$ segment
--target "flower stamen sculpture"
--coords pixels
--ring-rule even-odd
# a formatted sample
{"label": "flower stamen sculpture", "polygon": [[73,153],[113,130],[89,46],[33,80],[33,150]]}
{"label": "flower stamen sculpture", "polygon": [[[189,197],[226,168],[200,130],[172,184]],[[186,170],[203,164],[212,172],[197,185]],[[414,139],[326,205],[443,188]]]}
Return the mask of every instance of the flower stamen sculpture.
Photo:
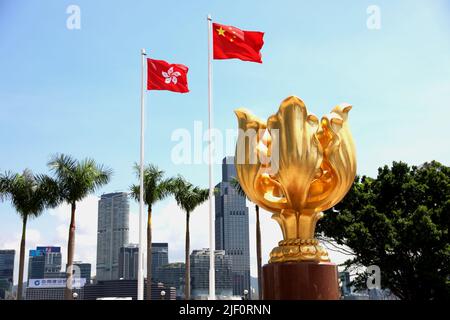
{"label": "flower stamen sculpture", "polygon": [[356,174],[356,161],[355,148],[348,122],[348,115],[351,105],[338,105],[320,120],[314,114],[309,114],[303,101],[292,95],[282,102],[277,113],[269,117],[266,123],[244,109],[235,110],[240,128],[236,149],[235,164],[239,181],[248,198],[253,202],[268,211],[273,213],[272,218],[276,220],[281,227],[284,239],[271,252],[269,262],[308,261],[325,262],[329,261],[328,253],[314,237],[316,223],[323,215],[322,211],[329,209],[339,202],[350,189]]}

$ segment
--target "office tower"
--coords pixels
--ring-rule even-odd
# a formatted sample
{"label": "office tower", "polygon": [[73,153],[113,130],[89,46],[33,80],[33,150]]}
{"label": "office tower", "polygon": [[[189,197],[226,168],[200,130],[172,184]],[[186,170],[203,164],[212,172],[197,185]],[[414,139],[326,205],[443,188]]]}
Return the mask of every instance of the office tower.
{"label": "office tower", "polygon": [[168,243],[152,243],[152,276],[153,282],[157,282],[160,281],[159,277],[158,268],[169,263],[168,260]]}
{"label": "office tower", "polygon": [[76,272],[80,272],[76,275],[78,276],[78,274],[81,279],[85,279],[87,285],[88,284],[89,284],[91,280],[91,264],[89,263],[84,263],[80,261],[77,261],[73,263],[74,269]]}
{"label": "office tower", "polygon": [[61,274],[61,259],[62,261],[61,249],[60,247],[50,246],[39,246],[35,249],[29,251],[28,278],[28,280],[33,279],[55,278],[59,278]]}
{"label": "office tower", "polygon": [[4,299],[7,297],[8,293],[12,291],[14,272],[14,266],[15,250],[0,250],[0,299]]}
{"label": "office tower", "polygon": [[97,244],[97,255],[96,280],[110,280],[119,279],[119,256],[120,248],[128,244],[129,236],[129,201],[127,193],[123,192],[103,194],[98,204],[98,221]]}
{"label": "office tower", "polygon": [[[191,268],[191,296],[195,299],[205,299],[209,294],[209,249],[203,249],[201,250],[193,250],[190,256]],[[232,261],[231,257],[226,254],[224,250],[215,250],[214,254],[215,258],[215,286],[216,296],[221,297],[228,297],[233,295],[233,288]]]}
{"label": "office tower", "polygon": [[158,273],[159,281],[163,283],[165,286],[172,287],[176,288],[176,295],[178,300],[184,298],[185,273],[185,263],[178,262],[176,263],[172,263],[164,265],[159,267],[157,273]]}
{"label": "office tower", "polygon": [[348,271],[338,272],[340,283],[341,281],[341,292],[342,296],[347,296],[351,294],[351,287],[350,274]]}
{"label": "office tower", "polygon": [[225,250],[226,254],[232,257],[233,285],[233,295],[243,296],[244,289],[250,291],[250,265],[249,242],[249,215],[245,197],[238,194],[231,184],[232,177],[236,177],[236,170],[234,164],[234,157],[225,157],[222,163],[222,181],[216,187],[219,193],[215,195],[215,244],[216,250]]}
{"label": "office tower", "polygon": [[28,280],[33,279],[40,279],[44,278],[44,274],[45,258],[44,254],[40,251],[34,249],[29,251],[28,272]]}
{"label": "office tower", "polygon": [[54,278],[54,277],[59,275],[61,271],[62,256],[60,247],[37,247],[37,250],[44,252],[45,261],[44,264],[44,278]]}
{"label": "office tower", "polygon": [[136,244],[130,244],[120,248],[119,257],[119,279],[128,280],[133,280],[137,279],[138,265],[139,246]]}
{"label": "office tower", "polygon": [[[138,257],[139,248],[137,244],[131,244],[120,248],[119,255],[119,278],[127,280],[133,279],[137,279]],[[152,276],[153,282],[161,281],[159,278],[159,267],[163,266],[168,264],[168,243],[152,243]]]}

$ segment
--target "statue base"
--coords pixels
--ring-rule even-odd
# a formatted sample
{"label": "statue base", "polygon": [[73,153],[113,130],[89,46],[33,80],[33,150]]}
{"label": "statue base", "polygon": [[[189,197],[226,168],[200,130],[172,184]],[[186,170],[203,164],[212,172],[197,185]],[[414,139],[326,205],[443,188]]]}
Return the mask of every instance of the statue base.
{"label": "statue base", "polygon": [[328,262],[313,262],[303,261],[301,262],[284,262],[267,264],[263,266],[262,275],[263,299],[272,300],[336,300],[340,299],[340,293],[338,281],[338,272],[336,264]]}

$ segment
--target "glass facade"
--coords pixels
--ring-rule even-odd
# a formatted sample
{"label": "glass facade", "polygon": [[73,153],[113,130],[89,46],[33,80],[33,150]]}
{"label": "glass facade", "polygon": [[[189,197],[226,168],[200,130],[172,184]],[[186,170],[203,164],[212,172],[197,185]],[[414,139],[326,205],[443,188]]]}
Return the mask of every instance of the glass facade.
{"label": "glass facade", "polygon": [[97,243],[97,257],[96,276],[97,280],[114,280],[119,279],[119,256],[120,248],[128,244],[129,238],[129,200],[126,192],[103,194],[98,204],[98,220]]}
{"label": "glass facade", "polygon": [[152,278],[154,282],[160,281],[159,268],[160,267],[169,263],[168,258],[168,243],[152,243]]}
{"label": "glass facade", "polygon": [[13,285],[14,269],[15,250],[0,250],[0,299],[5,299],[6,293],[11,291]]}
{"label": "glass facade", "polygon": [[222,163],[222,182],[215,186],[220,193],[215,196],[215,242],[216,250],[225,250],[225,253],[231,257],[232,263],[233,285],[233,295],[243,296],[244,289],[250,291],[250,264],[249,241],[249,215],[245,197],[238,194],[231,184],[232,178],[236,176],[236,172],[234,164],[234,157],[225,157]]}
{"label": "glass facade", "polygon": [[[190,256],[191,270],[191,296],[195,299],[201,299],[209,295],[209,263],[210,259],[209,254],[209,249],[204,249],[200,250],[193,250]],[[233,296],[233,285],[232,262],[231,257],[225,254],[225,250],[217,250],[214,252],[215,258],[215,286],[216,296]]]}
{"label": "glass facade", "polygon": [[165,286],[172,287],[176,288],[176,293],[177,299],[184,299],[185,271],[185,264],[180,262],[176,263],[172,263],[161,266],[158,269],[158,273],[159,281],[163,283]]}
{"label": "glass facade", "polygon": [[138,262],[139,248],[137,244],[131,244],[124,247],[120,248],[119,259],[119,279],[129,280],[133,280],[137,279],[138,266]]}
{"label": "glass facade", "polygon": [[61,265],[62,261],[61,248],[54,246],[39,246],[34,250],[30,250],[29,252],[28,275],[28,279],[36,279],[51,278],[60,277],[61,271]]}

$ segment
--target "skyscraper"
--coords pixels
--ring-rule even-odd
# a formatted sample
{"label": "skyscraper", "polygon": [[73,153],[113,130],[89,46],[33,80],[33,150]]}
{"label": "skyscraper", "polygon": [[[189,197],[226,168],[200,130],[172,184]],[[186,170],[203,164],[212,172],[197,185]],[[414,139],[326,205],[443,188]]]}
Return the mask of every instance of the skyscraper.
{"label": "skyscraper", "polygon": [[[121,278],[125,280],[132,280],[137,279],[138,257],[139,252],[139,248],[137,244],[130,244],[120,248],[119,255],[119,279]],[[161,281],[159,274],[159,269],[160,267],[168,264],[168,243],[152,243],[152,276],[153,282]]]}
{"label": "skyscraper", "polygon": [[44,278],[45,258],[44,254],[40,251],[33,249],[29,251],[28,270],[28,280],[33,279],[40,279]]}
{"label": "skyscraper", "polygon": [[37,248],[29,251],[28,276],[28,280],[32,279],[55,278],[60,277],[62,256],[60,247],[52,246],[38,246]]}
{"label": "skyscraper", "polygon": [[129,201],[127,193],[123,192],[103,194],[98,204],[98,221],[97,244],[97,257],[96,280],[112,280],[119,279],[119,254],[120,248],[128,244],[129,238]]}
{"label": "skyscraper", "polygon": [[158,269],[158,281],[162,282],[165,286],[172,287],[176,288],[176,295],[178,300],[184,298],[185,274],[185,263],[179,262],[175,262],[177,263],[172,263],[161,266]]}
{"label": "skyscraper", "polygon": [[233,177],[236,177],[236,170],[234,164],[234,157],[225,157],[222,163],[222,182],[216,185],[218,192],[215,196],[215,242],[216,250],[224,250],[227,255],[231,256],[232,260],[233,288],[233,294],[242,296],[245,289],[250,292],[250,265],[249,242],[249,215],[245,197],[238,194],[230,183]]}
{"label": "skyscraper", "polygon": [[89,284],[91,280],[91,264],[89,263],[84,263],[80,261],[75,261],[73,264],[74,268],[77,268],[79,273],[79,277],[86,280],[86,284]]}
{"label": "skyscraper", "polygon": [[138,264],[139,246],[136,244],[130,244],[120,248],[119,257],[119,279],[129,280],[133,280],[137,279]]}
{"label": "skyscraper", "polygon": [[7,292],[11,291],[13,285],[14,263],[15,254],[15,250],[0,250],[0,299],[5,299]]}
{"label": "skyscraper", "polygon": [[159,271],[158,268],[169,263],[168,260],[168,243],[152,243],[152,278],[154,282],[156,282],[160,281]]}
{"label": "skyscraper", "polygon": [[[195,299],[203,299],[209,296],[209,264],[210,258],[209,253],[209,249],[204,249],[200,250],[193,250],[190,256],[191,266],[191,296]],[[225,254],[225,250],[217,250],[214,252],[215,260],[215,286],[216,296],[223,297],[228,297],[233,295],[233,286],[232,261],[231,257]]]}

